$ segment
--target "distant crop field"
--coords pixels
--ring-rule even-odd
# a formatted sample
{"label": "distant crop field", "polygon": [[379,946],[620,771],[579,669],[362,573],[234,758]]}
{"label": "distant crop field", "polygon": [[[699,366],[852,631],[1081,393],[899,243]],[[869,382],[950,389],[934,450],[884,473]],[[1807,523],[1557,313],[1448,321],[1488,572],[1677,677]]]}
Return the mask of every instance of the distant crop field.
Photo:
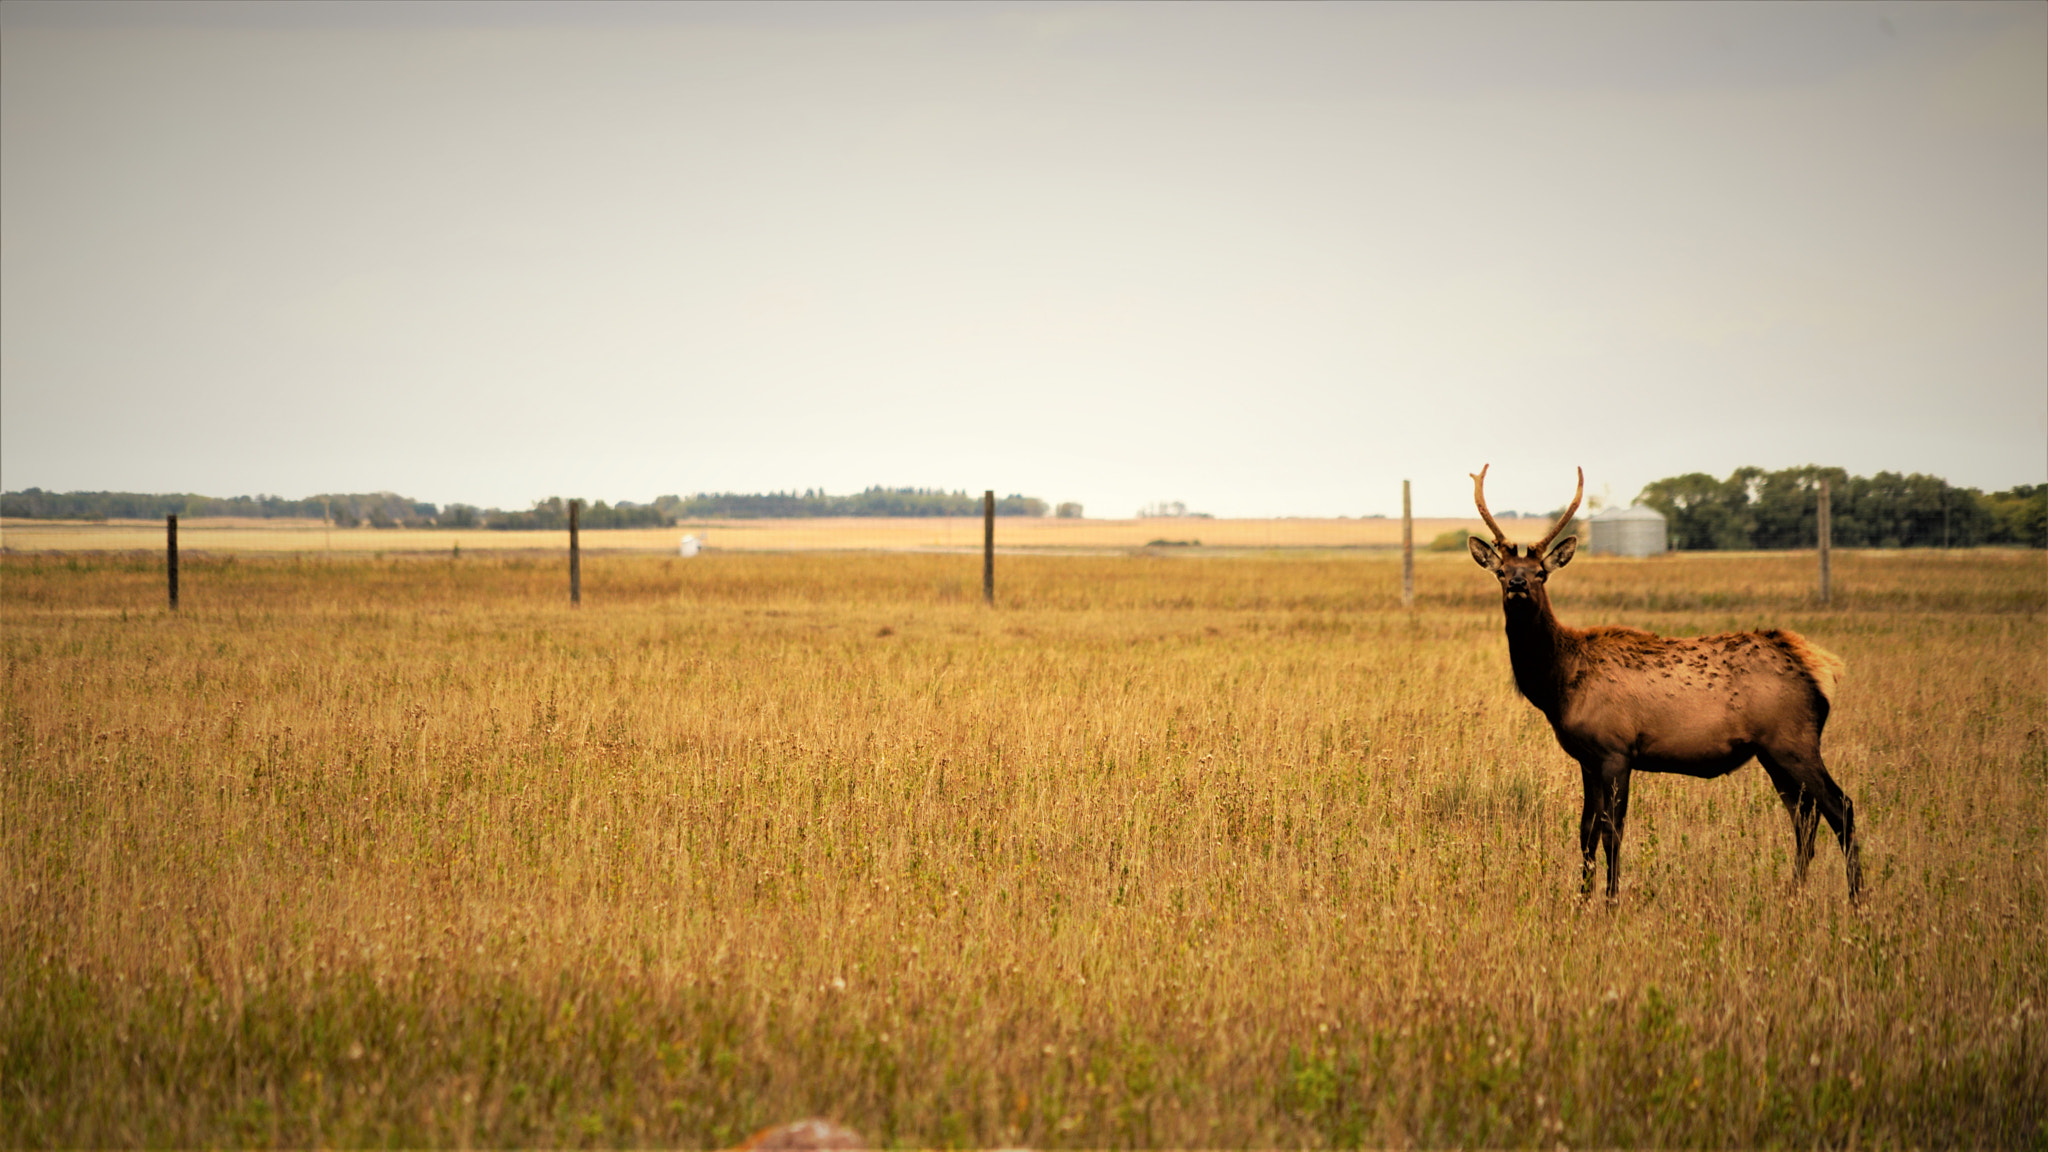
{"label": "distant crop field", "polygon": [[[1322,548],[1388,548],[1400,545],[1399,518],[1222,520],[1199,518],[1122,520],[997,517],[996,536],[998,549],[1058,551],[1129,550],[1165,540],[1173,546],[1215,549]],[[985,526],[981,518],[850,518],[687,521],[670,528],[587,530],[580,533],[580,547],[593,552],[676,553],[681,536],[691,534],[713,551],[798,551],[821,550],[937,551],[980,550]],[[518,550],[567,551],[567,531],[505,531],[481,529],[326,528],[317,520],[181,519],[180,551],[200,553],[445,553]],[[0,522],[0,550],[15,552],[112,552],[161,550],[165,545],[165,524],[153,521],[69,522],[10,519]],[[1425,548],[1438,533],[1461,528],[1484,531],[1477,518],[1416,520],[1416,547]],[[1503,520],[1510,532],[1536,521]],[[1528,535],[1548,529],[1547,521]]]}
{"label": "distant crop field", "polygon": [[187,560],[180,613],[165,612],[160,559],[123,554],[0,556],[0,1139],[9,1145],[724,1145],[765,1124],[825,1114],[888,1146],[2020,1145],[2048,1142],[2048,855],[2048,568],[2041,553],[1836,553],[1834,606],[1812,604],[1812,556],[1582,557],[1552,582],[1561,617],[1685,632],[1794,627],[1849,662],[1824,749],[1857,808],[1868,894],[1853,908],[1831,843],[1796,888],[1789,821],[1758,768],[1717,781],[1637,776],[1618,904],[1578,898],[1578,772],[1510,682],[1496,582],[1459,553],[1419,557],[1417,608],[1403,611],[1389,554],[1006,557],[984,608],[978,557],[814,552],[592,557],[577,610],[554,559],[464,550],[458,557],[208,555]]}

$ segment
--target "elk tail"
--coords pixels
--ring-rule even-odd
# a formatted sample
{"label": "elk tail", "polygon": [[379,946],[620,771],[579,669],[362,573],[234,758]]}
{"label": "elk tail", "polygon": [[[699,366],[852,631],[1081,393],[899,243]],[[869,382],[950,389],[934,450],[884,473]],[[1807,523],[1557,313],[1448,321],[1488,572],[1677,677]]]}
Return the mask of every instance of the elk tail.
{"label": "elk tail", "polygon": [[1778,632],[1778,639],[1781,646],[1795,661],[1811,680],[1831,707],[1837,685],[1847,670],[1846,661],[1794,632]]}

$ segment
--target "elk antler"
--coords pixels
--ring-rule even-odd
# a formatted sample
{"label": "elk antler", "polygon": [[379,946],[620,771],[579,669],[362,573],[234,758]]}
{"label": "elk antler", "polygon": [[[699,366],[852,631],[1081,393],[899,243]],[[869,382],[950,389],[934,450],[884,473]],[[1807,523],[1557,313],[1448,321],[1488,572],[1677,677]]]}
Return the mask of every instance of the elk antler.
{"label": "elk antler", "polygon": [[1495,545],[1506,546],[1508,542],[1503,532],[1489,511],[1483,493],[1483,486],[1485,475],[1491,464],[1483,465],[1480,474],[1470,474],[1475,482],[1475,501],[1478,511],[1493,534]]}
{"label": "elk antler", "polygon": [[1583,469],[1579,467],[1577,489],[1570,504],[1545,537],[1531,549],[1532,554],[1541,555],[1554,538],[1570,523],[1579,506],[1583,493]]}

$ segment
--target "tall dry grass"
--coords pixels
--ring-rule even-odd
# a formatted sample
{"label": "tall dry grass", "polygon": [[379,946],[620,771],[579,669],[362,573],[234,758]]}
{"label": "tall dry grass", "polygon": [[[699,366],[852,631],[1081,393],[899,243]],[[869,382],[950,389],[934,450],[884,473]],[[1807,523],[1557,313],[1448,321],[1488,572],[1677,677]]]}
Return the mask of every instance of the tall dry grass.
{"label": "tall dry grass", "polygon": [[1685,632],[1774,625],[1800,629],[1850,662],[1825,749],[1858,808],[1869,894],[1847,906],[1839,854],[1825,844],[1805,888],[1791,884],[1789,820],[1756,769],[1720,781],[1638,778],[1618,906],[1577,899],[1577,773],[1509,682],[1495,583],[1460,556],[1425,556],[1409,614],[1390,558],[1078,558],[1005,561],[997,610],[980,606],[977,561],[931,556],[717,556],[587,562],[583,609],[566,606],[560,565],[517,559],[190,562],[179,615],[162,612],[161,568],[150,558],[0,559],[0,1129],[7,1144],[720,1144],[763,1124],[821,1112],[898,1145],[2023,1144],[2048,1140],[2042,828],[2048,775],[2047,569],[2040,554],[1837,554],[1835,607],[1813,606],[1809,556],[1582,559],[1555,580],[1564,617]]}

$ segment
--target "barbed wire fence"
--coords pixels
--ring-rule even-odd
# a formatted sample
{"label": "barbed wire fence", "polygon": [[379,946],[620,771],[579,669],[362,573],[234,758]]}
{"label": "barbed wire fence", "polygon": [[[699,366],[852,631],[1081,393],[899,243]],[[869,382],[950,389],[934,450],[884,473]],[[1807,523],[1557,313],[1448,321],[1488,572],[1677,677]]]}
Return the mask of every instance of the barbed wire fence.
{"label": "barbed wire fence", "polygon": [[[688,558],[709,552],[979,552],[982,560],[982,601],[995,606],[997,553],[1048,555],[1154,554],[1231,554],[1282,550],[1319,551],[1400,549],[1400,600],[1405,609],[1415,604],[1414,561],[1416,530],[1410,481],[1403,480],[1399,521],[1384,518],[1226,520],[1180,515],[1090,521],[1077,517],[1001,516],[994,489],[983,491],[980,517],[846,517],[827,520],[681,521],[659,528],[599,528],[600,552],[620,554],[664,553]],[[566,531],[475,528],[342,528],[339,551],[333,521],[277,525],[245,521],[181,526],[186,545],[201,553],[427,555],[461,557],[465,543],[474,552],[567,552],[568,600],[573,607],[582,603],[583,501],[566,501]],[[0,526],[0,551],[40,553],[133,553],[156,547],[156,532],[162,532],[167,608],[176,613],[181,601],[181,527],[179,515],[168,513],[160,530],[143,521],[112,523],[14,521]],[[1816,600],[1823,606],[1831,602],[1831,487],[1823,478],[1816,493]],[[1476,519],[1440,519],[1421,522],[1435,549],[1478,529]]]}
{"label": "barbed wire fence", "polygon": [[1435,546],[1480,527],[1476,518],[1413,518],[1411,484],[1403,480],[1400,517],[1227,519],[1181,514],[1112,519],[1003,515],[993,488],[982,493],[979,517],[869,517],[810,520],[680,520],[660,528],[586,528],[582,500],[565,501],[566,530],[502,530],[479,527],[453,528],[338,527],[330,520],[271,523],[247,520],[213,521],[168,515],[160,527],[145,521],[94,523],[13,520],[0,527],[0,550],[43,554],[134,553],[163,549],[168,609],[179,609],[181,549],[200,555],[317,555],[365,558],[566,553],[568,602],[581,605],[583,554],[693,556],[720,553],[877,552],[979,554],[982,561],[982,601],[995,605],[998,555],[1078,555],[1235,556],[1268,552],[1401,554],[1401,604],[1413,608],[1416,533]]}
{"label": "barbed wire fence", "polygon": [[[1264,549],[1390,550],[1401,546],[1400,516],[1219,518],[1194,515],[1104,518],[1007,515],[998,503],[995,544],[999,552],[1090,553],[1226,554]],[[782,552],[827,551],[981,553],[985,544],[985,507],[972,516],[936,516],[740,519],[685,518],[656,527],[592,527],[589,505],[580,502],[580,539],[585,552],[675,555],[688,550],[684,537],[705,552]],[[185,552],[207,554],[386,555],[561,551],[567,547],[566,514],[562,528],[509,530],[486,527],[344,525],[313,519],[218,518],[178,514]],[[0,549],[13,553],[125,553],[161,551],[166,524],[162,516],[152,519],[77,521],[11,518],[0,524]],[[1475,517],[1415,519],[1423,547],[1435,532],[1478,525]]]}

